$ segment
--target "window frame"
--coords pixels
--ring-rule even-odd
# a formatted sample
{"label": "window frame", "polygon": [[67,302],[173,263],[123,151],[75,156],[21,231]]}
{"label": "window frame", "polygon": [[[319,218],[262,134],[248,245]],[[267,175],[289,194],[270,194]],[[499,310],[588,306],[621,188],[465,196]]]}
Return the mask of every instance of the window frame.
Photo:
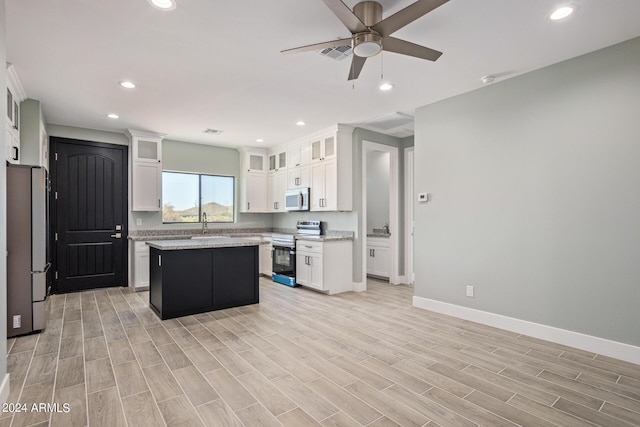
{"label": "window frame", "polygon": [[[191,222],[183,221],[164,221],[164,211],[161,211],[162,224],[202,224],[202,176],[218,178],[230,178],[232,181],[233,192],[232,217],[231,221],[211,221],[207,220],[207,224],[232,224],[237,222],[236,213],[236,177],[233,175],[228,175],[205,173],[184,171],[168,170],[162,170],[162,179],[164,179],[164,172],[169,173],[187,175],[194,175],[198,177],[198,221]],[[164,196],[163,198],[163,209],[164,207]],[[164,182],[163,184],[163,192],[164,190]]]}

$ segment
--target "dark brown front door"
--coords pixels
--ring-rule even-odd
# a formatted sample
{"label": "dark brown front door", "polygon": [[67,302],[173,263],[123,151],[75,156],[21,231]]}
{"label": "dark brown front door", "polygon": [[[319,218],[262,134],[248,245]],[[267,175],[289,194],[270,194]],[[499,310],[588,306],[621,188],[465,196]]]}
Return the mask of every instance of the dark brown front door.
{"label": "dark brown front door", "polygon": [[51,137],[52,159],[52,210],[54,234],[55,292],[62,293],[97,288],[127,285],[127,147],[108,144]]}

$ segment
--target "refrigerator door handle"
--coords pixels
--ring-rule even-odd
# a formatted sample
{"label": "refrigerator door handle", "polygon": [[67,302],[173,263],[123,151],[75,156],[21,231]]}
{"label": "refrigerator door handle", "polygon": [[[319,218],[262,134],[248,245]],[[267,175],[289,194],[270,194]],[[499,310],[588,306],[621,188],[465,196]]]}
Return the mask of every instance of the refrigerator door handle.
{"label": "refrigerator door handle", "polygon": [[46,273],[48,272],[52,265],[51,263],[47,263],[45,266],[46,267],[42,270],[39,270],[31,271],[32,274],[37,274]]}

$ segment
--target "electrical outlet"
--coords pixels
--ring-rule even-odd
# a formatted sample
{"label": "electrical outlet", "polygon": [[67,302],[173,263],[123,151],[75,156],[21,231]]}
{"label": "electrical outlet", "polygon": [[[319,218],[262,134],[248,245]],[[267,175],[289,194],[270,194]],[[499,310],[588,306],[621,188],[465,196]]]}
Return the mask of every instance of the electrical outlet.
{"label": "electrical outlet", "polygon": [[474,297],[474,286],[470,285],[467,285],[466,288],[466,296],[469,297]]}
{"label": "electrical outlet", "polygon": [[141,218],[137,218],[136,220],[136,224],[137,226],[141,226],[143,222]]}
{"label": "electrical outlet", "polygon": [[21,315],[14,315],[13,318],[13,327],[14,329],[22,327],[21,326]]}

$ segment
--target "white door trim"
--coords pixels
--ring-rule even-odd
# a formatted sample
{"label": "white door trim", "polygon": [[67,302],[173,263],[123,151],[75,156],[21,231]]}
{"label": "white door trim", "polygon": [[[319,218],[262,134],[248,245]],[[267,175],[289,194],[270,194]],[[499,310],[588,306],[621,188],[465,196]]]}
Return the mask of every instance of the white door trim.
{"label": "white door trim", "polygon": [[413,245],[414,219],[414,147],[407,147],[404,151],[404,187],[405,213],[404,217],[405,221],[404,243],[405,265],[405,279],[408,284],[413,284],[414,280],[414,249]]}
{"label": "white door trim", "polygon": [[362,144],[362,220],[361,232],[362,238],[362,277],[366,289],[367,249],[367,171],[366,163],[367,153],[373,151],[378,151],[390,153],[390,176],[389,189],[390,221],[389,223],[391,232],[390,241],[390,257],[391,261],[389,282],[392,284],[400,284],[398,256],[399,250],[399,174],[399,149],[400,148],[364,140]]}

